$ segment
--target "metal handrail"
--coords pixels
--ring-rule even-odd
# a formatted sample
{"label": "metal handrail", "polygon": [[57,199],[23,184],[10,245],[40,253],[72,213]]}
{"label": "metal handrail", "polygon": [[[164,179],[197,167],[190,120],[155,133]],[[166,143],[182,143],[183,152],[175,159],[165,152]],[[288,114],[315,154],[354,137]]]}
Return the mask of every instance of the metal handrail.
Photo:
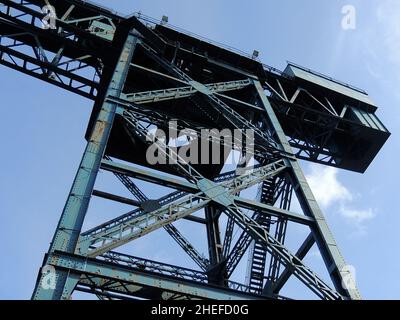
{"label": "metal handrail", "polygon": [[315,75],[321,77],[325,79],[336,83],[351,89],[367,95],[367,94],[364,90],[357,87],[331,77],[321,73],[302,66],[298,64],[288,61],[287,60],[288,65],[291,65],[298,68]]}
{"label": "metal handrail", "polygon": [[[191,37],[199,39],[202,41],[221,48],[244,57],[255,61],[260,62],[265,70],[276,74],[282,77],[289,78],[293,78],[286,74],[282,71],[274,67],[268,65],[264,63],[261,63],[259,59],[255,58],[250,54],[234,47],[221,43],[199,35],[181,28],[165,22],[163,26],[175,31],[182,33]],[[291,65],[310,73],[351,89],[366,95],[368,94],[362,89],[321,73],[302,66],[293,62],[287,61],[288,65]],[[152,17],[146,15],[140,12],[134,12],[134,13],[125,17],[130,17],[134,16],[140,20],[149,23],[153,25],[159,25],[161,21]],[[88,0],[81,0],[82,2],[97,6],[112,13],[116,15],[123,16],[123,15],[116,11],[107,7],[99,5],[92,1]]]}
{"label": "metal handrail", "polygon": [[[199,39],[212,45],[214,45],[222,48],[237,54],[244,57],[257,61],[259,61],[254,59],[252,55],[239,49],[233,47],[207,38],[173,25],[169,23],[163,23],[163,26],[173,30],[195,38]],[[132,14],[140,20],[151,23],[152,24],[160,24],[160,20],[158,20],[149,16],[145,15],[140,12],[134,12],[136,13]]]}

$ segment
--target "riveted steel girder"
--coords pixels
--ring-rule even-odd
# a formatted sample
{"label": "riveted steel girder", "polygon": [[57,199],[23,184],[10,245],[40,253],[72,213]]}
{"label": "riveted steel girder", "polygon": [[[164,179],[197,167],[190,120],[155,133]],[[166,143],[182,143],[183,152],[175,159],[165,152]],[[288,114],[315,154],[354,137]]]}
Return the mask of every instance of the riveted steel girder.
{"label": "riveted steel girder", "polygon": [[[127,294],[135,294],[135,291],[139,291],[142,287],[149,288],[156,288],[164,292],[179,294],[188,298],[193,299],[241,300],[258,299],[266,299],[227,288],[215,287],[197,282],[163,276],[144,271],[134,271],[126,267],[108,262],[60,252],[55,252],[48,257],[49,265],[55,267],[58,272],[66,272],[77,276],[81,279],[83,275],[94,284],[100,287],[102,285],[107,290],[107,284],[123,283]],[[82,283],[88,283],[83,276]],[[133,292],[128,292],[130,287]],[[163,297],[162,293],[159,298]]]}
{"label": "riveted steel girder", "polygon": [[[126,18],[93,4],[76,0],[51,0],[57,11],[57,29],[45,30],[41,27],[43,16],[41,0],[0,0],[0,63],[14,69],[95,101],[95,105],[86,136],[88,142],[51,245],[36,283],[33,299],[68,299],[74,290],[90,292],[103,299],[141,298],[148,299],[252,299],[279,298],[279,293],[291,276],[295,277],[321,299],[360,299],[357,287],[342,287],[343,279],[350,279],[345,262],[304,177],[297,159],[303,159],[343,168],[344,150],[351,149],[353,158],[362,153],[355,147],[357,135],[351,145],[339,148],[331,139],[337,134],[351,135],[362,127],[350,119],[351,103],[343,103],[319,88],[301,85],[295,77],[263,64],[242,54],[139,15]],[[204,129],[253,130],[253,142],[234,141],[220,143],[255,159],[256,166],[224,173],[209,166],[206,171],[185,161],[167,142],[150,134],[151,129],[166,128],[171,121],[177,121],[176,130],[190,129],[197,135]],[[199,271],[110,251],[161,228],[165,230],[195,262]],[[82,227],[91,196],[139,207],[83,233]],[[209,260],[205,259],[173,224],[180,218],[206,229]],[[100,169],[114,173],[136,199],[93,189]],[[229,279],[253,241],[258,252],[250,254],[251,270],[259,280],[254,287],[234,282]],[[157,145],[171,163],[166,174],[155,172],[161,168],[142,163],[135,156],[151,145]],[[313,272],[303,261],[315,241],[321,253],[334,287]],[[288,223],[310,228],[311,233],[295,254],[285,247]],[[133,182],[131,178],[176,190],[155,200],[149,199],[141,187]],[[255,200],[246,199],[238,193],[259,185],[264,186],[274,178],[274,185]],[[296,194],[303,213],[290,212],[291,191]],[[46,283],[48,267],[55,268],[55,287],[49,289]],[[390,134],[382,129],[379,144]],[[358,170],[365,168],[365,163],[351,165]],[[309,109],[302,99],[307,99],[314,107]],[[226,227],[221,224],[221,218],[228,218]],[[374,106],[369,106],[367,111],[374,112]],[[221,236],[222,228],[225,232],[224,242]],[[253,262],[257,253],[258,265]],[[251,139],[247,130],[243,135]]]}
{"label": "riveted steel girder", "polygon": [[[90,198],[105,150],[115,115],[116,109],[116,105],[112,103],[105,101],[100,112],[88,143],[61,217],[49,250],[50,253],[59,250],[66,252],[73,253],[78,241],[83,223],[89,204]],[[129,68],[129,64],[132,58],[138,39],[133,33],[128,33],[126,40],[118,62],[115,68],[113,79],[108,90],[108,94],[113,95],[119,95],[125,82]],[[39,274],[34,293],[33,294],[33,299],[59,299],[63,297],[69,297],[71,293],[71,288],[66,285],[68,276],[66,272],[62,272],[57,274],[55,289],[47,289],[43,284],[45,274]],[[44,266],[48,263],[45,261]]]}

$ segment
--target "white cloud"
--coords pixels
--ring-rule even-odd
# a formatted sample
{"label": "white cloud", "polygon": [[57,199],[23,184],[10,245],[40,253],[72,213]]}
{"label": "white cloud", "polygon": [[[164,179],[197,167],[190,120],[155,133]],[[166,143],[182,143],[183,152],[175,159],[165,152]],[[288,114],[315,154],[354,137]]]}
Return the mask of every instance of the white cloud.
{"label": "white cloud", "polygon": [[357,230],[357,233],[361,235],[366,233],[366,228],[365,223],[375,217],[375,213],[371,208],[365,209],[353,209],[352,204],[354,197],[352,193],[338,180],[338,169],[330,167],[325,167],[318,165],[310,165],[311,170],[310,174],[306,176],[308,182],[317,201],[323,209],[328,209],[329,207],[333,207],[334,211],[338,214]]}
{"label": "white cloud", "polygon": [[357,235],[361,236],[366,234],[367,232],[366,222],[372,220],[375,216],[375,214],[372,209],[363,210],[351,209],[347,207],[343,206],[342,206],[339,211],[339,212],[346,220],[349,223],[356,229],[356,233],[352,235]]}
{"label": "white cloud", "polygon": [[340,212],[343,217],[356,221],[359,223],[361,223],[365,221],[373,219],[375,215],[372,209],[362,210],[350,209],[346,207],[341,207]]}
{"label": "white cloud", "polygon": [[338,169],[330,167],[325,167],[313,165],[311,168],[311,173],[306,176],[308,182],[319,204],[324,208],[329,207],[332,203],[340,201],[351,201],[352,197],[351,192],[338,181],[337,177]]}

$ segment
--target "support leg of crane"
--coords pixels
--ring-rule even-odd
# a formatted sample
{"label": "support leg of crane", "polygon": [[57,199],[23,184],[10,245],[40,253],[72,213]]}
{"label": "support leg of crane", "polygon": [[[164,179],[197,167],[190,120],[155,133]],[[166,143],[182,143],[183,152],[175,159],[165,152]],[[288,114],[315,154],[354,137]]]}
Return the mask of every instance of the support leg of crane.
{"label": "support leg of crane", "polygon": [[[343,257],[340,252],[335,240],[329,228],[324,216],[319,207],[306,180],[297,160],[291,159],[286,159],[286,163],[290,168],[289,172],[292,185],[303,211],[306,216],[314,218],[317,223],[311,229],[333,283],[336,289],[340,294],[349,299],[361,299],[361,296],[353,280],[354,286],[351,288],[343,288],[344,279],[352,279],[352,275],[348,271]],[[259,81],[254,81],[255,88],[264,107],[268,115],[270,125],[274,128],[277,137],[283,149],[288,152],[292,151],[289,143],[269,101]]]}
{"label": "support leg of crane", "polygon": [[[50,254],[57,250],[69,253],[74,253],[89,204],[96,178],[111,130],[115,115],[116,107],[114,103],[107,101],[103,103],[87,145],[65,206],[49,250]],[[70,278],[66,271],[41,272],[45,269],[41,268],[32,298],[36,300],[65,299],[69,298],[76,284],[79,277]],[[119,59],[116,65],[113,77],[108,88],[107,95],[118,96],[120,95],[126,79],[130,64],[138,39],[133,33],[129,33]],[[45,258],[44,267],[48,265],[47,258]]]}

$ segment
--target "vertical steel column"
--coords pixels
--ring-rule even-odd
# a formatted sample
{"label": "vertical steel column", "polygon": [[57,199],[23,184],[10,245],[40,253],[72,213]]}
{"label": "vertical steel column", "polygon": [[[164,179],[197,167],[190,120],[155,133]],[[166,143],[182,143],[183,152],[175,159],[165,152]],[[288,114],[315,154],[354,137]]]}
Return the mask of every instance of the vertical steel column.
{"label": "vertical steel column", "polygon": [[[348,270],[344,259],[339,250],[338,246],[318,205],[306,180],[299,164],[298,160],[286,159],[287,165],[292,168],[290,176],[296,194],[305,215],[315,218],[316,222],[316,227],[312,227],[311,229],[333,283],[338,292],[349,299],[361,299],[361,296],[357,289],[354,280],[350,281],[354,284],[353,288],[344,287],[344,283],[348,283],[352,276]],[[260,82],[254,80],[254,84],[263,105],[267,112],[270,123],[275,131],[278,140],[285,152],[293,153],[290,145]]]}
{"label": "vertical steel column", "polygon": [[[49,255],[56,251],[61,251],[69,253],[74,253],[88,207],[101,161],[104,154],[115,116],[116,108],[116,104],[107,100],[109,96],[119,97],[123,89],[136,44],[138,40],[136,36],[131,31],[127,38],[118,61],[112,78],[107,90],[103,104],[95,122],[78,170],[64,208],[51,244],[38,278],[32,298],[36,300],[64,299],[68,299],[74,288],[77,278],[72,281],[67,281],[69,276],[66,272],[53,270],[45,268],[48,263]],[[54,277],[53,280],[49,281],[49,277]]]}

